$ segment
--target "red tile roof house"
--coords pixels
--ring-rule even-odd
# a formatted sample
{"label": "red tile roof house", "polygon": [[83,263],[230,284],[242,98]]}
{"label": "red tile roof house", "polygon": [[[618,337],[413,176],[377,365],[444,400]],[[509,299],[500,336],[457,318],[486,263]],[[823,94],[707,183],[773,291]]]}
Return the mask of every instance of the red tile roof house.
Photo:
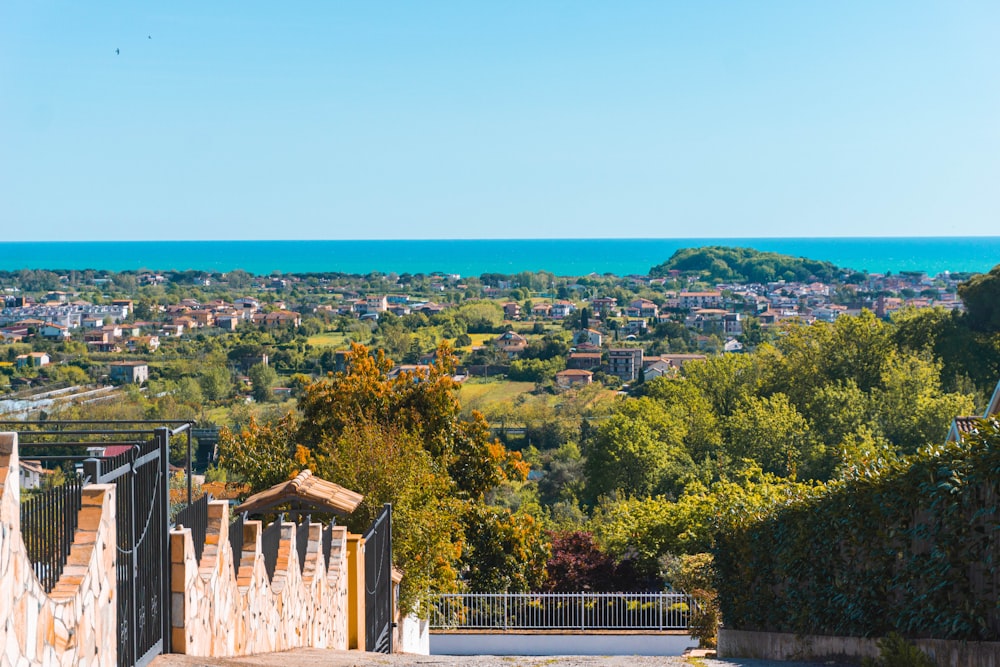
{"label": "red tile roof house", "polygon": [[567,359],[567,367],[570,369],[580,369],[584,370],[599,369],[602,361],[600,352],[582,352],[579,351],[570,353]]}
{"label": "red tile roof house", "polygon": [[284,310],[279,310],[265,314],[257,313],[253,317],[253,321],[265,327],[280,326],[301,326],[301,316],[295,312]]}
{"label": "red tile roof house", "polygon": [[512,331],[507,331],[500,335],[493,341],[493,345],[510,357],[515,357],[522,353],[527,345],[527,340],[522,336]]}
{"label": "red tile roof house", "polygon": [[51,364],[51,359],[47,353],[39,352],[34,352],[26,354],[18,355],[15,359],[16,368],[33,367],[41,367]]}
{"label": "red tile roof house", "polygon": [[555,378],[556,385],[563,388],[568,388],[574,386],[588,385],[592,383],[593,372],[581,369],[568,369],[556,373]]}
{"label": "red tile roof house", "polygon": [[515,302],[508,302],[502,305],[506,319],[519,319],[521,315],[521,308],[519,304]]}
{"label": "red tile roof house", "polygon": [[645,299],[636,299],[630,303],[626,312],[629,317],[638,317],[647,318],[657,317],[658,313],[658,306],[652,301]]}

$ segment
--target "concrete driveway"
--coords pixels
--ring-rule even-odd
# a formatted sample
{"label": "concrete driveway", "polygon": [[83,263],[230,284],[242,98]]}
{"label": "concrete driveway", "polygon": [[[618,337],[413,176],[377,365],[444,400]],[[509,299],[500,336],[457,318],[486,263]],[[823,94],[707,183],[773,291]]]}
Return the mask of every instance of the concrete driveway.
{"label": "concrete driveway", "polygon": [[374,666],[397,667],[437,666],[448,667],[659,667],[681,666],[722,667],[818,667],[817,663],[774,662],[754,660],[724,660],[701,658],[629,656],[430,656],[403,654],[386,655],[352,651],[338,651],[315,649],[297,649],[292,651],[239,658],[196,658],[180,655],[165,655],[157,657],[152,663],[153,667],[361,667]]}

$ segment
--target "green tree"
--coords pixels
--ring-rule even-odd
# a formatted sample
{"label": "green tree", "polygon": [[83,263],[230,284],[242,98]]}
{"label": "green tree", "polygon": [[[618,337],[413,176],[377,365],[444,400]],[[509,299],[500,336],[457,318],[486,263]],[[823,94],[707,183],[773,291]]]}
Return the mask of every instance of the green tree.
{"label": "green tree", "polygon": [[893,354],[883,379],[884,388],[874,393],[873,398],[875,402],[879,425],[886,438],[904,454],[909,454],[926,445],[939,443],[943,440],[954,417],[973,413],[974,405],[971,396],[955,393],[943,393],[940,386],[940,364],[923,356],[911,354]]}
{"label": "green tree", "polygon": [[645,395],[662,403],[670,411],[681,418],[686,426],[685,447],[695,461],[700,463],[707,457],[717,457],[722,443],[722,436],[717,417],[709,400],[691,380],[683,378],[670,378],[662,376],[646,383],[644,389]]}
{"label": "green tree", "polygon": [[248,485],[251,492],[261,491],[288,479],[299,470],[304,462],[301,455],[296,459],[295,434],[298,426],[295,416],[291,412],[278,419],[260,422],[252,415],[242,429],[235,433],[227,427],[220,428],[219,443],[219,466],[236,475]]}
{"label": "green tree", "polygon": [[514,512],[508,509],[477,504],[470,506],[463,522],[466,528],[463,563],[468,570],[467,580],[471,590],[479,592],[526,592],[539,590],[545,576],[545,566],[549,556],[549,546],[540,524],[531,514],[521,510]]}
{"label": "green tree", "polygon": [[728,453],[735,460],[748,459],[759,463],[764,471],[784,476],[795,476],[801,463],[809,460],[813,453],[809,425],[784,394],[779,393],[765,398],[751,397],[742,403],[732,415],[725,420],[725,440]]}
{"label": "green tree", "polygon": [[462,520],[466,505],[456,496],[454,483],[426,449],[417,434],[397,425],[362,420],[348,425],[338,433],[331,433],[319,443],[314,443],[307,462],[318,476],[364,494],[362,504],[346,521],[352,532],[364,532],[380,511],[384,503],[393,503],[393,555],[396,566],[404,573],[399,602],[401,610],[413,610],[423,601],[421,608],[427,610],[426,599],[430,592],[456,591],[457,567],[462,551],[464,534]]}
{"label": "green tree", "polygon": [[271,389],[277,379],[277,373],[271,366],[262,364],[255,364],[248,370],[248,375],[252,383],[252,394],[256,402],[263,403],[272,400]]}
{"label": "green tree", "polygon": [[586,469],[590,499],[616,491],[631,495],[647,496],[655,492],[677,492],[693,472],[695,464],[683,446],[686,428],[683,422],[649,397],[622,401],[616,406],[614,414],[598,426],[588,451]]}
{"label": "green tree", "polygon": [[224,400],[229,397],[232,391],[232,382],[230,374],[228,370],[221,366],[210,366],[202,370],[199,379],[199,383],[204,396],[207,400],[215,402]]}
{"label": "green tree", "polygon": [[976,275],[958,286],[958,294],[965,305],[969,326],[973,331],[990,332],[1000,332],[1000,265],[996,265],[989,273]]}

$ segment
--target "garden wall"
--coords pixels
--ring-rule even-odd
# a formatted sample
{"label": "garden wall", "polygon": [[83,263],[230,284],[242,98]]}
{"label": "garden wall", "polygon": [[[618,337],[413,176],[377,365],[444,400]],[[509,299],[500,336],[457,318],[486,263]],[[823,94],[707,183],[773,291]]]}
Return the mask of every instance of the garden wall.
{"label": "garden wall", "polygon": [[347,532],[345,527],[335,527],[330,554],[330,564],[324,563],[321,524],[310,524],[304,567],[300,569],[294,523],[283,524],[277,563],[272,580],[268,577],[261,548],[261,521],[245,521],[243,543],[238,563],[233,562],[233,551],[229,547],[229,510],[227,502],[209,502],[209,521],[206,543],[199,563],[196,559],[190,530],[182,528],[171,531],[170,540],[172,572],[172,652],[205,657],[221,657],[280,651],[301,647],[348,649],[348,619]]}
{"label": "garden wall", "polygon": [[[751,632],[724,629],[719,630],[718,645],[718,655],[722,658],[744,658],[825,662],[830,661],[845,661],[859,663],[865,658],[877,659],[879,655],[878,639],[870,638],[804,635],[785,633]],[[1000,667],[1000,642],[969,642],[952,640],[917,639],[911,642],[933,658],[940,667]]]}
{"label": "garden wall", "polygon": [[[720,604],[727,635],[735,637],[732,631],[750,631],[760,637],[805,636],[875,638],[896,632],[922,645],[938,640],[959,640],[948,646],[981,644],[995,650],[1000,637],[1000,491],[1000,423],[985,421],[967,441],[932,447],[892,469],[831,486],[817,495],[770,510],[731,519],[716,537],[716,560]],[[938,664],[984,664],[942,662]]]}
{"label": "garden wall", "polygon": [[110,485],[93,485],[84,487],[78,525],[65,568],[51,593],[46,594],[35,574],[25,549],[20,528],[20,497],[17,437],[16,433],[0,433],[0,650],[0,667],[75,665],[98,667],[114,667],[117,663],[117,603],[115,569],[116,560],[114,487]]}

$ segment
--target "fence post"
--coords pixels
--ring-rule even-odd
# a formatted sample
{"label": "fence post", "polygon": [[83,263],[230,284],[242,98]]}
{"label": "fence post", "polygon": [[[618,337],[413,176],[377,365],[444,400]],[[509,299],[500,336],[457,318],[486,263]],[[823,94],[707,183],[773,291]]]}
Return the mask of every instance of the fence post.
{"label": "fence post", "polygon": [[97,458],[83,460],[83,470],[87,483],[92,484],[96,484],[101,483],[100,479],[101,471],[101,461]]}
{"label": "fence post", "polygon": [[160,565],[162,569],[161,584],[158,598],[161,604],[160,616],[162,644],[162,653],[169,653],[171,649],[172,630],[171,607],[170,601],[172,592],[170,576],[171,575],[169,521],[170,502],[169,489],[169,445],[170,429],[165,427],[154,428],[154,438],[159,448],[159,459],[156,463],[159,467],[159,485],[155,492],[159,499],[161,515],[158,519],[161,523],[162,531],[160,538]]}
{"label": "fence post", "polygon": [[508,614],[509,616],[508,607],[508,603],[509,597],[506,593],[503,598],[504,600],[504,630],[508,630]]}

